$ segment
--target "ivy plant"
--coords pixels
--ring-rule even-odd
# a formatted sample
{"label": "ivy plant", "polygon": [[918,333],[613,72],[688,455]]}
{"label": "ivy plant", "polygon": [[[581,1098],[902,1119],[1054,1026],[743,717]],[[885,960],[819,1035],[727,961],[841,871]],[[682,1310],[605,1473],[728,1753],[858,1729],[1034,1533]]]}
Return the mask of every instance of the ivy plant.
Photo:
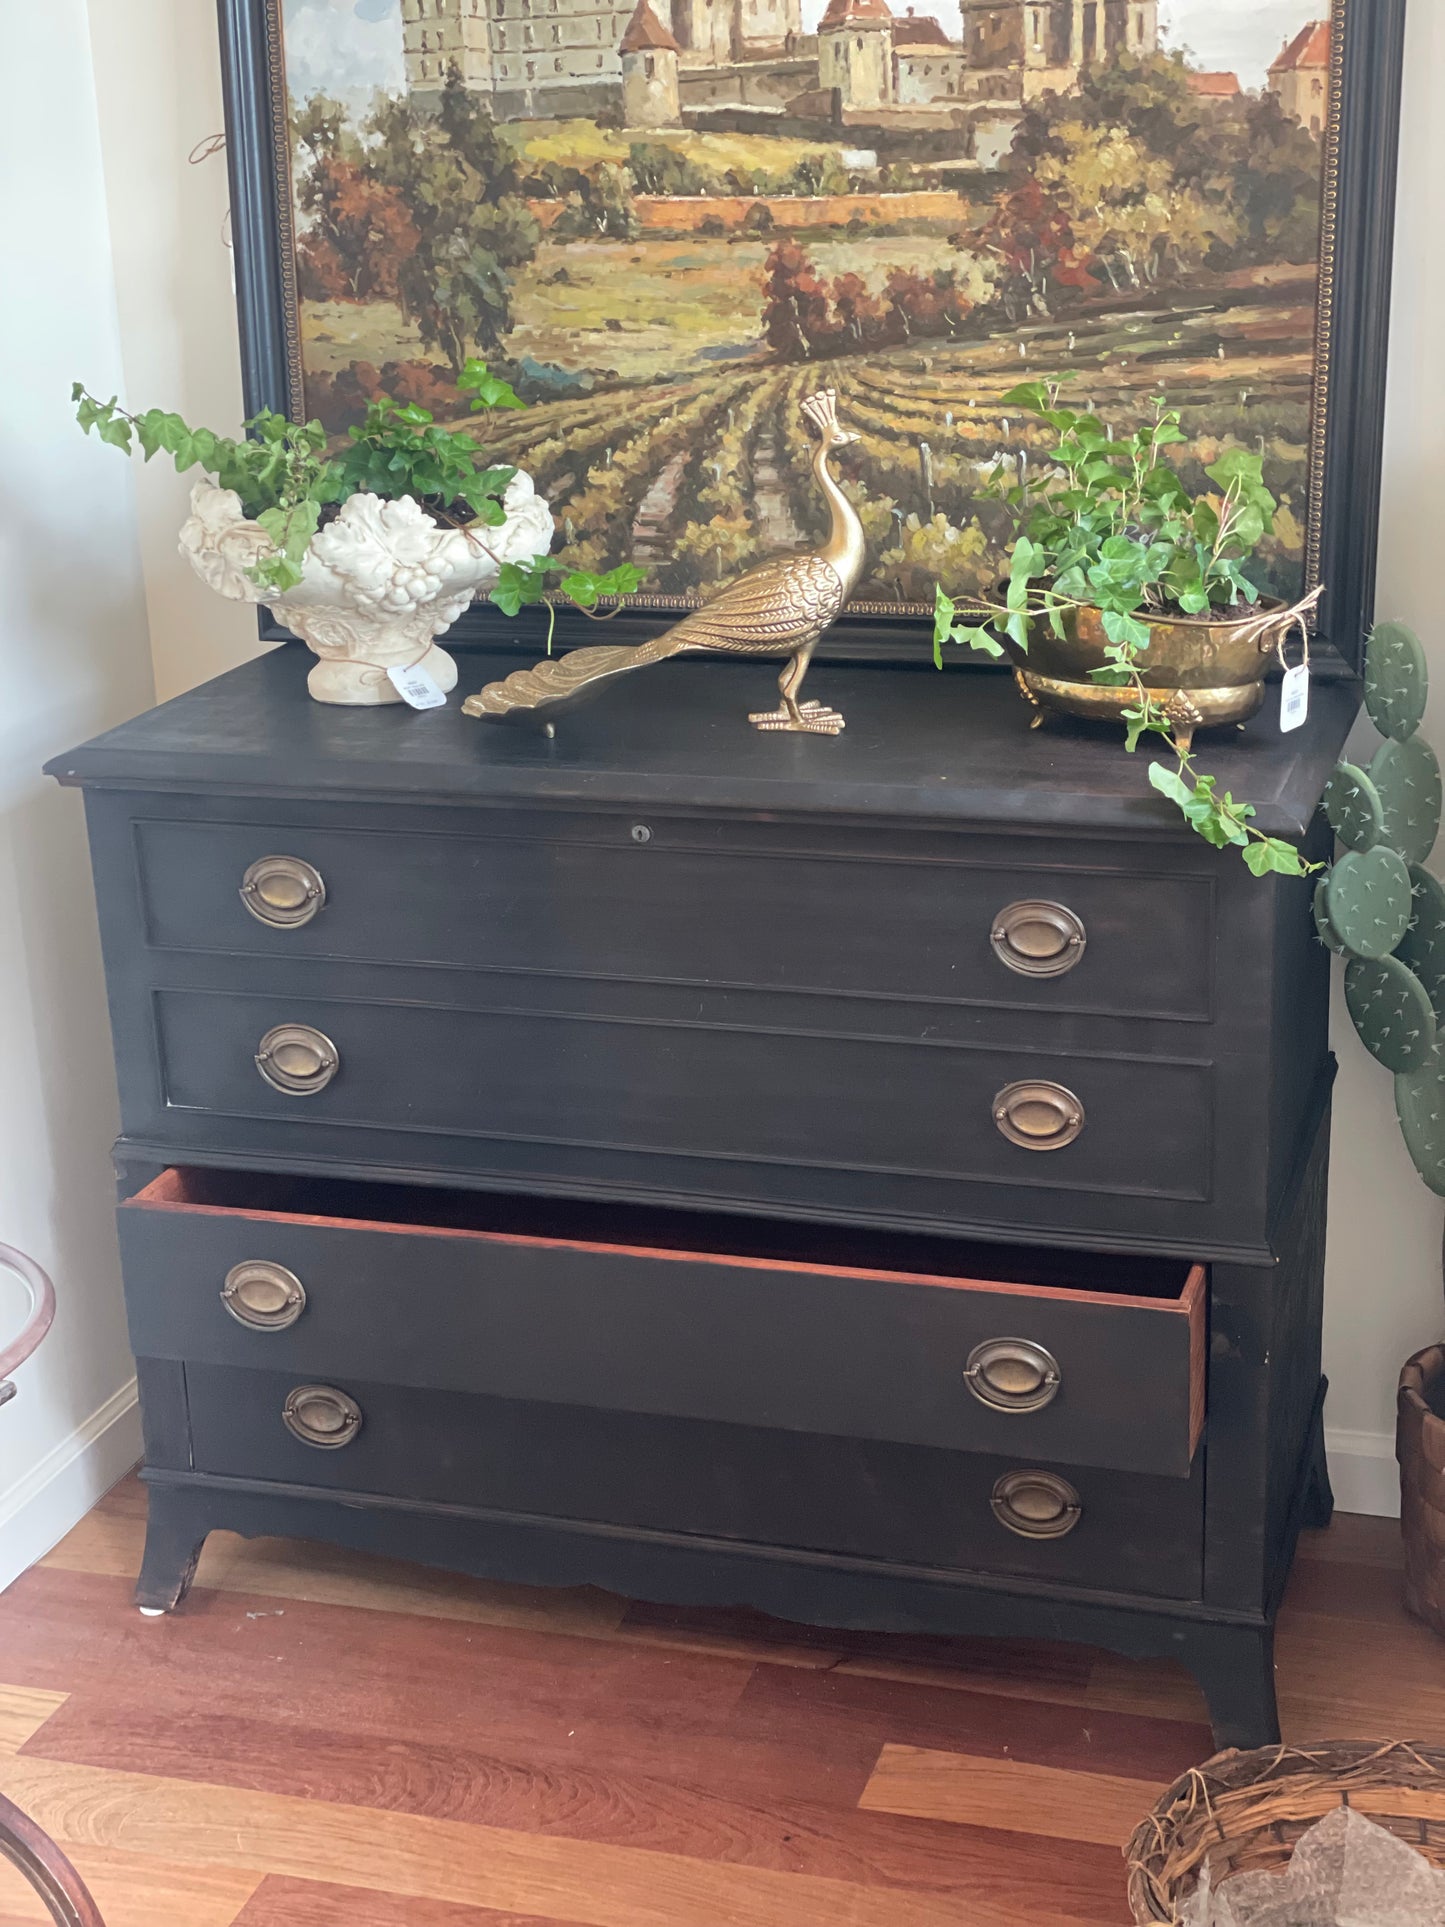
{"label": "ivy plant", "polygon": [[[239,496],[243,512],[265,530],[274,548],[246,571],[257,585],[280,594],[302,580],[305,554],[327,508],[363,491],[389,499],[414,498],[438,519],[472,530],[501,526],[507,520],[503,498],[516,468],[488,463],[485,450],[471,434],[439,426],[427,409],[382,396],[373,401],[340,448],[328,453],[326,432],[318,420],[299,425],[270,410],[247,420],[243,439],[231,440],[158,408],[131,415],[114,397],[102,403],[77,382],[71,392],[81,428],[127,452],[138,446],[147,462],[159,451],[169,455],[180,473],[196,467]],[[559,572],[543,554],[521,564],[503,563],[490,598],[504,613],[514,615],[524,603],[547,602],[550,650],[556,593],[591,614],[601,601],[630,595],[643,581],[643,571],[627,564],[603,573]],[[467,361],[456,383],[473,413],[526,406],[507,382],[473,358]]]}
{"label": "ivy plant", "polygon": [[179,415],[155,408],[134,416],[120,407],[116,398],[100,402],[77,381],[71,391],[81,429],[128,453],[137,444],[148,462],[159,451],[171,456],[179,473],[198,467],[213,478],[219,487],[236,491],[245,514],[263,528],[273,543],[273,553],[258,560],[248,572],[257,585],[280,592],[301,581],[302,561],[325,504],[338,500],[333,463],[325,455],[326,435],[319,421],[296,425],[283,416],[266,410],[246,423],[246,439],[231,440],[204,428],[192,429]]}
{"label": "ivy plant", "polygon": [[1034,624],[1041,621],[1062,639],[1067,619],[1081,609],[1098,610],[1105,637],[1104,662],[1090,673],[1101,684],[1131,689],[1133,699],[1123,710],[1126,749],[1132,754],[1145,736],[1163,737],[1175,754],[1175,767],[1151,762],[1149,774],[1153,787],[1176,804],[1195,831],[1217,847],[1237,846],[1252,872],[1302,875],[1313,869],[1293,845],[1253,828],[1254,806],[1219,792],[1215,777],[1200,774],[1157,696],[1144,683],[1141,664],[1151,640],[1147,617],[1173,614],[1200,617],[1258,603],[1259,591],[1242,566],[1273,527],[1275,499],[1263,481],[1262,457],[1243,449],[1229,449],[1204,470],[1217,492],[1192,497],[1164,451],[1186,440],[1177,412],[1155,397],[1153,418],[1128,436],[1114,437],[1096,415],[1061,406],[1059,383],[1029,382],[1009,390],[1001,404],[1034,415],[1055,432],[1043,475],[1028,483],[1008,464],[998,462],[984,484],[984,493],[1006,505],[1016,528],[1002,600],[976,596],[957,602],[936,589],[933,660],[941,668],[945,643],[961,644],[998,659],[1006,653],[999,632],[1026,653]]}

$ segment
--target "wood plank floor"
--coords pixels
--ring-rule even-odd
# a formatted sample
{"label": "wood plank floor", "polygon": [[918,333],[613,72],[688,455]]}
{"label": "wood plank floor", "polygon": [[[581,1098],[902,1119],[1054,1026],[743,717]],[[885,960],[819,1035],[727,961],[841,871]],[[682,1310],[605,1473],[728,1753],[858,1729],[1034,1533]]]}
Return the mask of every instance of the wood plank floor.
{"label": "wood plank floor", "polygon": [[[188,1604],[171,1619],[142,1619],[129,1602],[145,1524],[143,1489],[126,1480],[42,1563],[0,1596],[0,1787],[66,1845],[114,1927],[960,1927],[1126,1927],[1120,1844],[1166,1782],[1212,1750],[1201,1698],[1184,1671],[1061,1645],[825,1634],[757,1617],[642,1606],[591,1589],[559,1594],[471,1581],[320,1547],[212,1535]],[[1327,1534],[1307,1534],[1284,1613],[1278,1662],[1287,1737],[1387,1736],[1445,1742],[1445,1645],[1402,1612],[1394,1522],[1341,1516]],[[0,1870],[0,1927],[42,1919],[37,1900]]]}

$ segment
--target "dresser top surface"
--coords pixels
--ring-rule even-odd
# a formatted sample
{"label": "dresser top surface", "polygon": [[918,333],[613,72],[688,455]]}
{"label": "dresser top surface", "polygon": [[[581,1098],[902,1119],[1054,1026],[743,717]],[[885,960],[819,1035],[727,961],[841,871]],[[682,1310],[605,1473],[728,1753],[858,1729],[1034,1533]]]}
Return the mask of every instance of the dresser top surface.
{"label": "dresser top surface", "polygon": [[[773,703],[777,664],[694,661],[657,664],[611,687],[589,706],[558,717],[552,739],[532,725],[500,724],[463,717],[459,697],[518,666],[517,656],[459,650],[460,688],[445,709],[343,708],[312,702],[304,684],[313,657],[297,645],[283,645],[68,752],[46,766],[60,782],[93,787],[426,803],[675,808],[923,820],[989,826],[1150,835],[1181,833],[1179,814],[1148,787],[1146,751],[1126,757],[1116,733],[1058,719],[1032,732],[1029,710],[1006,675],[959,669],[815,665],[812,692],[843,712],[848,728],[837,738],[759,732],[748,726],[746,711]],[[1358,707],[1355,685],[1320,683],[1305,727],[1281,737],[1274,693],[1247,728],[1202,736],[1197,760],[1226,789],[1255,803],[1259,828],[1282,836],[1303,834]]]}

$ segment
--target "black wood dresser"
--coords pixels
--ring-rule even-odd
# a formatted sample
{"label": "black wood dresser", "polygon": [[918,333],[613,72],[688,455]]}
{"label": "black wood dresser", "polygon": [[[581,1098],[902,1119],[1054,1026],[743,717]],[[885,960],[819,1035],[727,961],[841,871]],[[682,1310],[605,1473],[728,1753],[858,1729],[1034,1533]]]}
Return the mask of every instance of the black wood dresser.
{"label": "black wood dresser", "polygon": [[[143,1408],[151,1518],[139,1601],[174,1608],[209,1529],[309,1536],[528,1583],[594,1583],[659,1601],[732,1602],[833,1625],[1076,1639],[1137,1655],[1179,1655],[1200,1675],[1221,1742],[1261,1743],[1276,1733],[1270,1634],[1298,1528],[1329,1516],[1321,1440],[1320,1320],[1328,1114],[1327,957],[1314,940],[1304,883],[1257,879],[1186,831],[1114,740],[1056,725],[1037,733],[1005,677],[830,666],[816,672],[850,721],[839,739],[755,734],[744,719],[773,686],[768,664],[663,665],[541,736],[431,711],[327,709],[306,699],[304,651],[278,650],[55,761],[51,774],[85,788],[122,1101],[120,1237]],[[1271,718],[1204,748],[1272,833],[1303,836],[1355,709],[1352,689],[1319,686],[1307,728],[1281,739]],[[512,665],[467,660],[464,688]]]}

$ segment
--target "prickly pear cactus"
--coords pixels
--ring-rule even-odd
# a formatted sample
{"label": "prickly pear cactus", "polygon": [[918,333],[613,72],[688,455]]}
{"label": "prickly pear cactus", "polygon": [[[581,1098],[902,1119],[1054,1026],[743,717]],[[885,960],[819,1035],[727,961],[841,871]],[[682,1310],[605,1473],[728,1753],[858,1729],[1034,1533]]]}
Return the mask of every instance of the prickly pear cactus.
{"label": "prickly pear cactus", "polygon": [[1429,995],[1439,1024],[1445,1028],[1445,887],[1435,876],[1417,864],[1410,867],[1412,890],[1412,913],[1406,932],[1394,954],[1413,971]]}
{"label": "prickly pear cactus", "polygon": [[1423,718],[1428,694],[1428,674],[1423,647],[1413,631],[1400,622],[1381,622],[1374,627],[1367,645],[1364,679],[1365,705],[1371,720],[1381,734],[1401,743],[1413,736]]}
{"label": "prickly pear cactus", "polygon": [[1329,924],[1351,955],[1373,959],[1382,957],[1394,950],[1407,930],[1413,902],[1409,870],[1403,859],[1393,850],[1379,844],[1369,851],[1348,853],[1336,862],[1327,879],[1323,902]]}
{"label": "prickly pear cactus", "polygon": [[1423,1181],[1437,1195],[1445,1196],[1445,1074],[1436,1058],[1418,1070],[1396,1075],[1395,1098],[1397,1115],[1407,1148]]}
{"label": "prickly pear cactus", "polygon": [[1445,885],[1423,867],[1441,829],[1442,783],[1439,761],[1418,733],[1429,689],[1425,654],[1417,637],[1401,623],[1380,623],[1369,636],[1364,677],[1367,714],[1386,739],[1364,771],[1345,761],[1338,764],[1322,799],[1322,810],[1345,851],[1314,891],[1313,914],[1318,940],[1347,959],[1344,981],[1347,1006],[1363,1043],[1394,1074],[1396,1112],[1409,1154],[1427,1187],[1445,1198]]}
{"label": "prickly pear cactus", "polygon": [[1328,880],[1322,877],[1316,885],[1312,901],[1313,914],[1316,932],[1320,942],[1337,955],[1347,955],[1346,947],[1330,924],[1325,896]]}
{"label": "prickly pear cactus", "polygon": [[1346,967],[1344,981],[1346,1001],[1357,1032],[1373,1056],[1393,1072],[1419,1070],[1433,1058],[1436,1038],[1436,1019],[1428,993],[1413,972],[1393,954],[1379,959],[1353,958]]}
{"label": "prickly pear cactus", "polygon": [[1330,775],[1321,799],[1321,808],[1338,841],[1350,850],[1367,850],[1383,839],[1385,818],[1379,793],[1370,775],[1349,762],[1341,761]]}
{"label": "prickly pear cactus", "polygon": [[1442,786],[1440,767],[1432,748],[1422,737],[1414,736],[1405,741],[1387,740],[1372,759],[1368,774],[1376,789],[1383,814],[1382,841],[1411,863],[1423,863],[1435,844],[1441,822]]}

